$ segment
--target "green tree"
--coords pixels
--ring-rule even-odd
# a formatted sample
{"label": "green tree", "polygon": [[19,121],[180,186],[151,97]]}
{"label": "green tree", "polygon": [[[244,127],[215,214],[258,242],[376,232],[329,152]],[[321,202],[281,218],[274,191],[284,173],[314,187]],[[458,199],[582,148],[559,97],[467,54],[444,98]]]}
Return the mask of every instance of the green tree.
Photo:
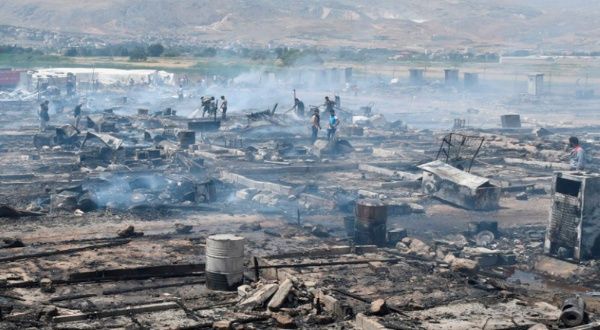
{"label": "green tree", "polygon": [[77,56],[78,52],[76,48],[74,47],[70,47],[64,52],[64,56],[72,57]]}
{"label": "green tree", "polygon": [[129,57],[130,61],[144,61],[147,59],[147,55],[145,49],[141,47],[137,47],[129,51]]}
{"label": "green tree", "polygon": [[148,47],[147,52],[149,56],[154,57],[160,57],[163,53],[165,50],[164,46],[163,45],[159,43],[156,43],[149,46]]}

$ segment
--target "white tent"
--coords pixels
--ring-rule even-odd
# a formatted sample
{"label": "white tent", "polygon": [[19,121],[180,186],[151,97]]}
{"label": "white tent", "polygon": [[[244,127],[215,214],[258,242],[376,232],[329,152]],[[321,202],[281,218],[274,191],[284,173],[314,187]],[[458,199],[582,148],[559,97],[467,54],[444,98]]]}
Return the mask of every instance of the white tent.
{"label": "white tent", "polygon": [[155,70],[130,70],[101,68],[53,68],[49,69],[43,69],[37,70],[32,73],[32,83],[38,79],[42,79],[50,77],[66,77],[67,73],[71,73],[75,75],[78,83],[90,83],[96,81],[103,85],[128,85],[132,80],[134,84],[146,84],[150,82],[154,84],[160,84],[175,85],[175,81],[174,74],[163,71]]}

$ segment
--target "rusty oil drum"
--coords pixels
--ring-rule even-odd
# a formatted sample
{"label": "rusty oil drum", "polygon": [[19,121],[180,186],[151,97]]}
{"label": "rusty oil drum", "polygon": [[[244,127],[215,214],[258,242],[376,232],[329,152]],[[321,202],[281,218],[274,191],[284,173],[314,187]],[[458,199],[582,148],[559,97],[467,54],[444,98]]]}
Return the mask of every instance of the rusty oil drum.
{"label": "rusty oil drum", "polygon": [[354,240],[356,244],[384,246],[386,245],[387,210],[387,205],[378,200],[368,199],[361,199],[356,202],[355,213]]}

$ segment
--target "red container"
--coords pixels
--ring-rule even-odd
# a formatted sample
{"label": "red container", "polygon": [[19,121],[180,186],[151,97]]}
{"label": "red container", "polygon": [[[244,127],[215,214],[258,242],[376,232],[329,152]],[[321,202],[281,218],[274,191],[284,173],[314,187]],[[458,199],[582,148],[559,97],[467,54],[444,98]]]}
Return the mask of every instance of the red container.
{"label": "red container", "polygon": [[9,87],[15,87],[19,85],[21,77],[21,71],[5,70],[0,70],[0,87],[6,88]]}

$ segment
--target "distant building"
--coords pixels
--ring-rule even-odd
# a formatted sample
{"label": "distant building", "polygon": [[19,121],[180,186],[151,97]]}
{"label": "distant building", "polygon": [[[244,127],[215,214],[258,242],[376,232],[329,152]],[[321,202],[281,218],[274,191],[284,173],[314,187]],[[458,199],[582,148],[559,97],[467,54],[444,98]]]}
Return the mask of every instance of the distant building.
{"label": "distant building", "polygon": [[353,75],[353,69],[352,67],[348,67],[344,69],[345,75],[345,83],[348,83],[352,81]]}
{"label": "distant building", "polygon": [[415,68],[411,68],[410,70],[409,68],[409,83],[412,85],[420,85],[424,83],[424,69]]}
{"label": "distant building", "polygon": [[445,69],[444,72],[445,80],[445,84],[448,85],[457,85],[459,80],[459,70],[457,69]]}
{"label": "distant building", "polygon": [[479,83],[478,74],[479,73],[473,73],[465,72],[464,75],[463,80],[464,78],[464,87],[467,89],[471,89],[477,87]]}
{"label": "distant building", "polygon": [[328,70],[329,76],[329,82],[331,86],[338,86],[344,84],[344,72],[340,70],[337,68],[332,68]]}
{"label": "distant building", "polygon": [[532,74],[528,75],[528,94],[531,95],[536,96],[540,96],[543,94],[544,74],[538,73],[534,74]]}
{"label": "distant building", "polygon": [[594,90],[592,89],[580,89],[576,90],[576,97],[580,99],[590,99],[594,97]]}
{"label": "distant building", "polygon": [[507,114],[501,116],[501,120],[502,128],[509,129],[521,128],[521,124],[520,115],[518,114]]}

